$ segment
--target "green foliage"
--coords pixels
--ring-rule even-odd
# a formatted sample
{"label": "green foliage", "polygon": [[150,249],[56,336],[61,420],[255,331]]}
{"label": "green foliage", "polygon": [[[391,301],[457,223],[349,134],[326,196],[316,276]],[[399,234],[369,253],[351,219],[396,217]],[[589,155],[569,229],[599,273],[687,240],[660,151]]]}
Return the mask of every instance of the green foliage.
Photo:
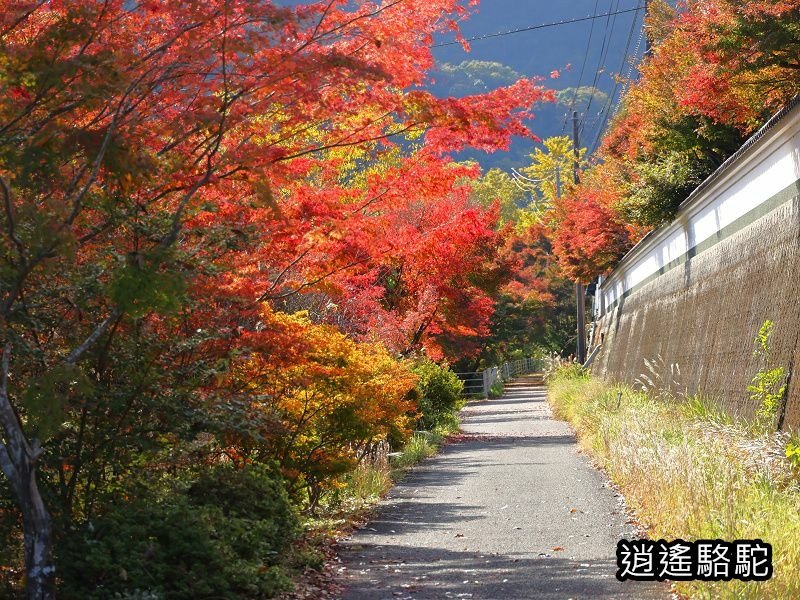
{"label": "green foliage", "polygon": [[344,493],[362,502],[378,499],[391,485],[392,481],[386,461],[376,461],[364,460],[344,478]]}
{"label": "green foliage", "polygon": [[141,317],[153,311],[164,313],[174,313],[181,307],[185,290],[185,283],[178,273],[159,270],[158,266],[159,260],[149,259],[138,255],[128,256],[126,265],[118,270],[111,283],[109,297],[128,314],[134,317]]}
{"label": "green foliage", "polygon": [[71,397],[77,395],[89,395],[92,390],[92,382],[79,367],[74,365],[64,363],[56,366],[33,380],[22,395],[22,403],[25,409],[30,430],[42,441],[49,439],[56,431],[66,418],[68,402]]}
{"label": "green foliage", "polygon": [[461,400],[464,384],[446,364],[440,365],[428,360],[424,360],[415,365],[412,370],[419,378],[417,388],[419,395],[418,403],[421,414],[419,421],[419,427],[431,429],[444,422],[458,410]]}
{"label": "green foliage", "polygon": [[280,478],[263,467],[252,465],[237,471],[230,467],[218,467],[210,470],[191,486],[186,494],[173,495],[161,501],[146,497],[112,506],[106,513],[67,532],[59,546],[58,563],[62,582],[60,596],[67,599],[105,599],[117,594],[127,597],[144,592],[171,599],[269,597],[288,587],[289,581],[278,560],[296,534],[297,522]]}
{"label": "green foliage", "polygon": [[403,448],[401,453],[392,459],[391,466],[397,469],[405,469],[431,456],[436,453],[438,445],[441,441],[441,437],[434,433],[426,432],[415,432]]}
{"label": "green foliage", "polygon": [[549,360],[544,373],[544,378],[548,385],[557,383],[563,381],[581,381],[589,379],[589,371],[583,367],[580,363],[563,361],[557,358]]}
{"label": "green foliage", "polygon": [[499,380],[492,384],[489,390],[489,398],[497,398],[501,397],[504,392],[505,387],[503,381]]}
{"label": "green foliage", "polygon": [[516,185],[509,174],[499,169],[491,169],[478,179],[471,182],[473,197],[484,206],[489,206],[495,202],[499,202],[501,223],[518,223],[520,211],[528,202],[528,195],[523,189]]}
{"label": "green foliage", "polygon": [[786,370],[783,366],[775,367],[770,367],[770,338],[774,329],[774,323],[770,320],[766,320],[762,325],[755,339],[757,347],[753,355],[760,359],[762,368],[757,372],[747,390],[751,399],[757,403],[755,427],[767,431],[775,427],[778,413],[786,393]]}
{"label": "green foliage", "polygon": [[800,468],[800,440],[795,435],[786,445],[785,455],[790,462],[796,469]]}
{"label": "green foliage", "polygon": [[719,406],[710,399],[700,394],[694,394],[686,397],[683,405],[684,413],[690,418],[700,420],[709,423],[714,423],[723,426],[730,426],[734,425],[734,419],[730,414],[719,408]]}
{"label": "green foliage", "polygon": [[635,170],[638,176],[637,183],[632,186],[631,192],[619,206],[620,212],[626,220],[646,226],[656,226],[671,221],[679,206],[702,181],[709,171],[695,161],[688,155],[680,152],[671,151],[656,160],[636,163]]}
{"label": "green foliage", "polygon": [[234,550],[242,556],[255,559],[266,556],[275,556],[295,538],[297,521],[281,477],[274,471],[262,465],[252,464],[242,469],[235,469],[228,466],[218,466],[208,471],[189,488],[188,496],[193,504],[200,506],[212,506],[220,509],[231,529],[239,529],[230,541]]}
{"label": "green foliage", "polygon": [[630,163],[631,171],[628,175],[632,180],[617,208],[620,214],[626,221],[647,227],[656,227],[669,221],[674,217],[679,206],[697,186],[738,149],[744,140],[740,131],[733,127],[713,122],[708,118],[693,116],[684,116],[671,121],[663,120],[659,122],[658,134],[654,136],[649,152]]}

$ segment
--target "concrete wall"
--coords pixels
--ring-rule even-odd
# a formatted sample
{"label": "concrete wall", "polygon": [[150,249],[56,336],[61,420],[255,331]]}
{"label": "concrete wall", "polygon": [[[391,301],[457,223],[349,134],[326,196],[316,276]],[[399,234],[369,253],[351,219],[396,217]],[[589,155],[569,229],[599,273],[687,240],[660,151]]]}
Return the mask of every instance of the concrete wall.
{"label": "concrete wall", "polygon": [[[755,409],[745,389],[761,366],[753,355],[755,334],[767,318],[776,323],[771,342],[773,366],[783,365],[794,375],[795,360],[800,352],[800,104],[796,103],[773,120],[684,203],[675,222],[651,233],[635,247],[600,285],[597,292],[595,341],[604,340],[592,370],[610,379],[630,383],[647,378],[675,392],[703,393],[716,399],[732,412],[751,417]],[[783,427],[800,428],[800,365],[790,382]]]}

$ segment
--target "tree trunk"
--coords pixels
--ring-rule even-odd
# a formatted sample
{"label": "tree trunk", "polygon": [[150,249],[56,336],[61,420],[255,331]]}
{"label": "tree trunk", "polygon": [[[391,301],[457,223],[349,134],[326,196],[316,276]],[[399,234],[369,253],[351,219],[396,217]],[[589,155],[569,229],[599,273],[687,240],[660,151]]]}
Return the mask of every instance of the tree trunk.
{"label": "tree trunk", "polygon": [[[24,456],[24,452],[15,452],[14,445],[9,442],[6,446],[0,445],[0,465],[11,485],[22,513],[24,539],[27,597],[31,600],[50,600],[54,598],[54,583],[55,567],[52,560],[52,519],[46,507],[37,484],[35,462],[38,453],[32,453],[32,457]],[[6,432],[6,439],[14,437]],[[0,394],[0,404],[2,404],[2,394]]]}
{"label": "tree trunk", "polygon": [[0,442],[0,468],[7,478],[22,512],[26,569],[26,589],[29,600],[52,600],[55,596],[54,587],[55,567],[52,561],[52,519],[45,505],[36,480],[36,464],[41,454],[41,448],[37,442],[29,443],[25,436],[22,426],[9,398],[8,389],[8,378],[10,351],[10,344],[7,344],[3,353],[0,375],[0,431],[5,443]]}
{"label": "tree trunk", "polygon": [[38,488],[34,467],[28,474],[26,489],[27,495],[22,504],[26,508],[23,512],[23,523],[26,569],[26,587],[28,600],[51,600],[55,598],[54,585],[55,567],[52,560],[52,519],[45,505]]}

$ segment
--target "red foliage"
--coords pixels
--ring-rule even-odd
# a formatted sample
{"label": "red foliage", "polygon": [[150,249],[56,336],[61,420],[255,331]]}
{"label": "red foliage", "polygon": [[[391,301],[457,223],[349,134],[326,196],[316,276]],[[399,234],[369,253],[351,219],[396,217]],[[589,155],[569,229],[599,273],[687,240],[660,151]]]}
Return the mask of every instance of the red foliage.
{"label": "red foliage", "polygon": [[629,247],[628,232],[611,208],[602,202],[600,194],[590,189],[579,189],[575,195],[562,200],[557,209],[559,215],[557,227],[553,239],[553,249],[563,273],[572,280],[587,283],[596,277],[612,268]]}

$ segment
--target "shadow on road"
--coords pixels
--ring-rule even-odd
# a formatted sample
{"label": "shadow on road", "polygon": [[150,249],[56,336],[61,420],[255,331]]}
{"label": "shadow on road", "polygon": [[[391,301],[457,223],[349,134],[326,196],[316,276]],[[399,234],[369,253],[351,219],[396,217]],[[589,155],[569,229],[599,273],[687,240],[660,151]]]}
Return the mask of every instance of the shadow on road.
{"label": "shadow on road", "polygon": [[637,585],[644,598],[652,585],[635,582],[620,582],[615,579],[616,564],[609,560],[575,561],[554,556],[544,556],[532,559],[509,554],[485,554],[425,548],[410,549],[402,546],[366,544],[348,544],[339,550],[346,556],[350,570],[359,572],[343,596],[348,600],[421,600],[459,598],[498,600],[637,597]]}

